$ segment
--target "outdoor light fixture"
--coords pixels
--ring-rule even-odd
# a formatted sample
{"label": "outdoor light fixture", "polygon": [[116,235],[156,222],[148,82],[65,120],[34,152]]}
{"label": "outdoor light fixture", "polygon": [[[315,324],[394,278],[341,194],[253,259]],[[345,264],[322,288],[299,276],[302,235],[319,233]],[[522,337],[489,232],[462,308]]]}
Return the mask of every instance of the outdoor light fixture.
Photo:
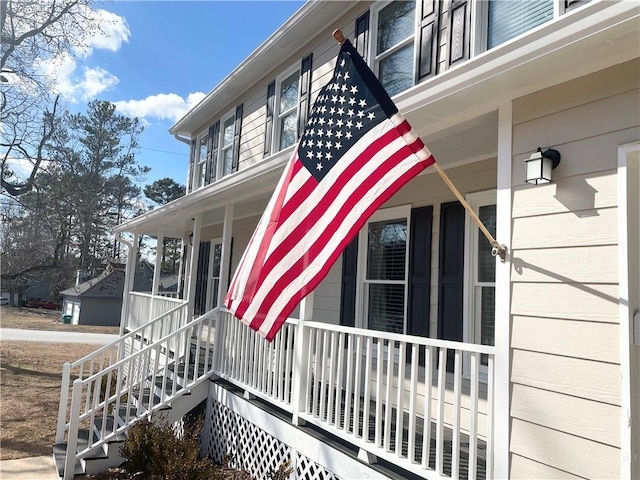
{"label": "outdoor light fixture", "polygon": [[193,244],[193,238],[194,234],[192,232],[189,236],[189,245],[192,246]]}
{"label": "outdoor light fixture", "polygon": [[557,150],[553,149],[548,149],[544,151],[539,147],[536,152],[531,155],[529,159],[525,160],[526,177],[525,182],[536,185],[552,183],[552,170],[556,168],[560,162],[561,156]]}

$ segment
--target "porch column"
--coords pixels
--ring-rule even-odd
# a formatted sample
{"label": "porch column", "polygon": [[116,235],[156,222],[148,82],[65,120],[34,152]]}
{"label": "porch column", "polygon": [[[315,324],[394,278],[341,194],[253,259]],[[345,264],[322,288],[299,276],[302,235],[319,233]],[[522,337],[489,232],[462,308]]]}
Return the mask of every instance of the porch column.
{"label": "porch column", "polygon": [[164,235],[160,233],[157,237],[156,258],[155,257],[154,272],[152,290],[153,296],[158,294],[162,263],[162,259],[164,252]]}
{"label": "porch column", "polygon": [[197,274],[197,268],[199,256],[199,248],[201,235],[202,217],[199,213],[194,220],[192,243],[190,247],[191,254],[189,260],[188,282],[186,282],[188,288],[186,297],[188,301],[188,311],[192,314],[195,304],[195,286]]}
{"label": "porch column", "polygon": [[130,295],[129,295],[133,288],[136,269],[138,249],[138,235],[134,234],[132,242],[130,243],[122,238],[118,235],[117,239],[127,247],[128,251],[125,274],[123,293],[123,300],[121,312],[120,329],[120,336],[122,336],[127,325],[128,319],[130,300]]}
{"label": "porch column", "polygon": [[233,225],[234,205],[226,205],[225,210],[223,229],[222,250],[221,254],[220,273],[218,295],[216,306],[221,307],[223,306],[223,302],[228,289],[230,267],[231,249],[232,231]]}
{"label": "porch column", "polygon": [[511,300],[510,291],[511,256],[512,187],[512,105],[510,101],[500,106],[498,112],[497,196],[496,238],[506,246],[506,255],[504,263],[496,256],[495,313],[495,366],[494,393],[495,397],[493,422],[494,440],[494,469],[493,478],[509,478],[510,470],[509,462],[510,440],[510,352],[511,348],[510,337],[511,326],[510,305]]}

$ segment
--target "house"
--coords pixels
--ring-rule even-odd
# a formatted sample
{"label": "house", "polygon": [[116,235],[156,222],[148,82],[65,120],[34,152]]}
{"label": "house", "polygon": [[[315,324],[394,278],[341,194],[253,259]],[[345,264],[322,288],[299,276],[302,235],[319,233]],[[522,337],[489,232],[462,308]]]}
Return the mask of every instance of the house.
{"label": "house", "polygon": [[[137,418],[171,407],[169,422],[204,400],[205,432],[202,450],[218,460],[230,453],[236,464],[260,478],[289,460],[295,478],[640,478],[640,203],[640,6],[635,2],[547,0],[531,1],[428,0],[421,2],[308,2],[170,130],[174,137],[192,146],[186,196],[118,226],[116,232],[133,234],[128,257],[136,259],[136,236],[183,237],[185,250],[179,299],[161,297],[155,277],[151,297],[131,292],[133,260],[128,264],[118,362],[90,376],[80,375],[71,389],[67,373],[100,358],[101,353],[66,368],[61,403],[72,397],[71,412],[60,410],[57,456],[68,477],[75,467],[87,469],[94,451],[116,441]],[[504,259],[495,256],[459,201],[431,167],[411,180],[375,213],[317,288],[303,300],[270,344],[221,307],[230,279],[288,160],[319,90],[329,82],[339,49],[331,33],[338,27],[357,47],[468,203],[507,251]],[[537,180],[524,181],[539,150],[561,161]],[[90,388],[107,375],[115,380],[117,394],[101,397]],[[100,417],[95,437],[79,433],[78,421]]]}
{"label": "house", "polygon": [[[67,315],[71,316],[70,323],[84,325],[119,326],[121,321],[122,301],[125,282],[125,270],[123,265],[113,264],[108,264],[102,273],[96,277],[78,284],[61,292],[63,299],[62,311],[63,316]],[[146,260],[140,260],[135,271],[135,283],[133,287],[134,291],[150,292],[153,278],[153,267]]]}

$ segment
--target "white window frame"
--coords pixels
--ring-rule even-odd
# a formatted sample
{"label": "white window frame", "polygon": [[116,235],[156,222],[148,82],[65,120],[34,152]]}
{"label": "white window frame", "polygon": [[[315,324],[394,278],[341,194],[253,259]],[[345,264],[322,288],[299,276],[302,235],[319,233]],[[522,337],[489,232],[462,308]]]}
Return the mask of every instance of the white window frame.
{"label": "white window frame", "polygon": [[232,165],[233,163],[233,154],[234,142],[233,137],[230,145],[224,147],[224,127],[226,122],[231,118],[232,122],[234,135],[235,138],[235,108],[221,118],[220,121],[219,135],[216,168],[215,176],[210,180],[212,181],[222,179],[226,175],[224,172],[224,152],[230,149],[232,153]]}
{"label": "white window frame", "polygon": [[217,307],[218,295],[214,295],[214,281],[218,279],[218,287],[220,287],[220,281],[222,273],[222,263],[220,266],[221,270],[219,276],[215,276],[213,271],[215,246],[219,244],[222,249],[223,243],[222,237],[210,239],[210,247],[209,262],[207,276],[207,286],[206,301],[205,303],[207,312]]}
{"label": "white window frame", "polygon": [[[281,128],[280,123],[282,117],[290,114],[295,111],[296,123],[296,128],[299,115],[300,93],[300,81],[301,77],[300,72],[300,62],[298,62],[276,77],[273,119],[273,128],[272,149],[275,153],[291,147],[291,146],[280,149],[280,140]],[[281,90],[282,82],[291,76],[296,73],[297,71],[298,83],[297,100],[294,107],[284,112],[280,111]]]}
{"label": "white window frame", "polygon": [[403,334],[406,334],[407,328],[408,271],[409,267],[409,262],[411,205],[400,206],[378,210],[367,222],[359,232],[358,245],[357,283],[356,296],[356,319],[355,323],[357,328],[361,328],[368,329],[367,310],[368,298],[366,294],[366,283],[377,283],[373,281],[366,280],[368,240],[368,229],[370,224],[381,221],[405,218],[407,222],[407,235],[405,265],[405,277],[404,281],[386,281],[383,283],[391,283],[404,284]]}
{"label": "white window frame", "polygon": [[[389,49],[379,55],[376,54],[378,33],[378,20],[380,11],[393,2],[392,0],[388,0],[383,2],[374,2],[370,10],[371,11],[369,34],[368,63],[377,76],[379,75],[379,65],[380,61],[409,44],[413,41],[413,51],[412,74],[413,82],[410,88],[416,84],[416,69],[419,62],[418,56],[419,52],[417,45],[418,38],[417,34],[418,28],[418,7],[417,2],[420,0],[416,0],[414,11],[414,30],[412,34]],[[398,92],[397,95],[403,92]]]}
{"label": "white window frame", "polygon": [[[208,129],[196,136],[196,148],[192,184],[194,190],[204,187],[206,184],[206,179],[207,157],[209,145],[208,133]],[[204,158],[200,158],[201,150],[200,146],[203,139],[206,147]]]}
{"label": "white window frame", "polygon": [[[471,45],[470,49],[472,57],[480,54],[488,50],[487,44],[488,40],[488,22],[489,0],[485,1],[478,1],[470,2],[471,6]],[[561,13],[561,0],[553,0],[553,16],[552,21],[558,18]],[[525,32],[503,43],[506,43],[527,33]],[[492,48],[497,48],[502,44]],[[539,28],[540,26],[533,28]]]}
{"label": "white window frame", "polygon": [[[496,287],[496,279],[492,282],[476,282],[478,272],[477,257],[478,244],[481,237],[481,232],[476,224],[466,212],[465,215],[464,263],[463,308],[463,342],[480,345],[480,337],[479,300],[476,294],[476,287],[491,286]],[[465,199],[477,215],[481,206],[497,205],[497,189],[490,190],[468,194]],[[463,360],[463,372],[469,372],[470,366],[469,354],[465,354]],[[481,379],[486,380],[487,374],[487,367],[480,364],[480,371]]]}

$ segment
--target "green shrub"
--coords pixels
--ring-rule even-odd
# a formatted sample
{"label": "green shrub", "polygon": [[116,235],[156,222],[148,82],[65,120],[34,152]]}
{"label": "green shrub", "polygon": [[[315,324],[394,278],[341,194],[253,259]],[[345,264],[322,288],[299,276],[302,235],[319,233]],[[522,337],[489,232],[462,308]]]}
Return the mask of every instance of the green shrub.
{"label": "green shrub", "polygon": [[183,435],[178,435],[171,425],[154,424],[145,418],[129,429],[128,436],[119,453],[127,460],[123,467],[127,472],[140,474],[141,479],[183,480],[222,479],[215,464],[207,457],[199,458],[199,439],[203,426],[202,418],[190,425],[185,425]]}

